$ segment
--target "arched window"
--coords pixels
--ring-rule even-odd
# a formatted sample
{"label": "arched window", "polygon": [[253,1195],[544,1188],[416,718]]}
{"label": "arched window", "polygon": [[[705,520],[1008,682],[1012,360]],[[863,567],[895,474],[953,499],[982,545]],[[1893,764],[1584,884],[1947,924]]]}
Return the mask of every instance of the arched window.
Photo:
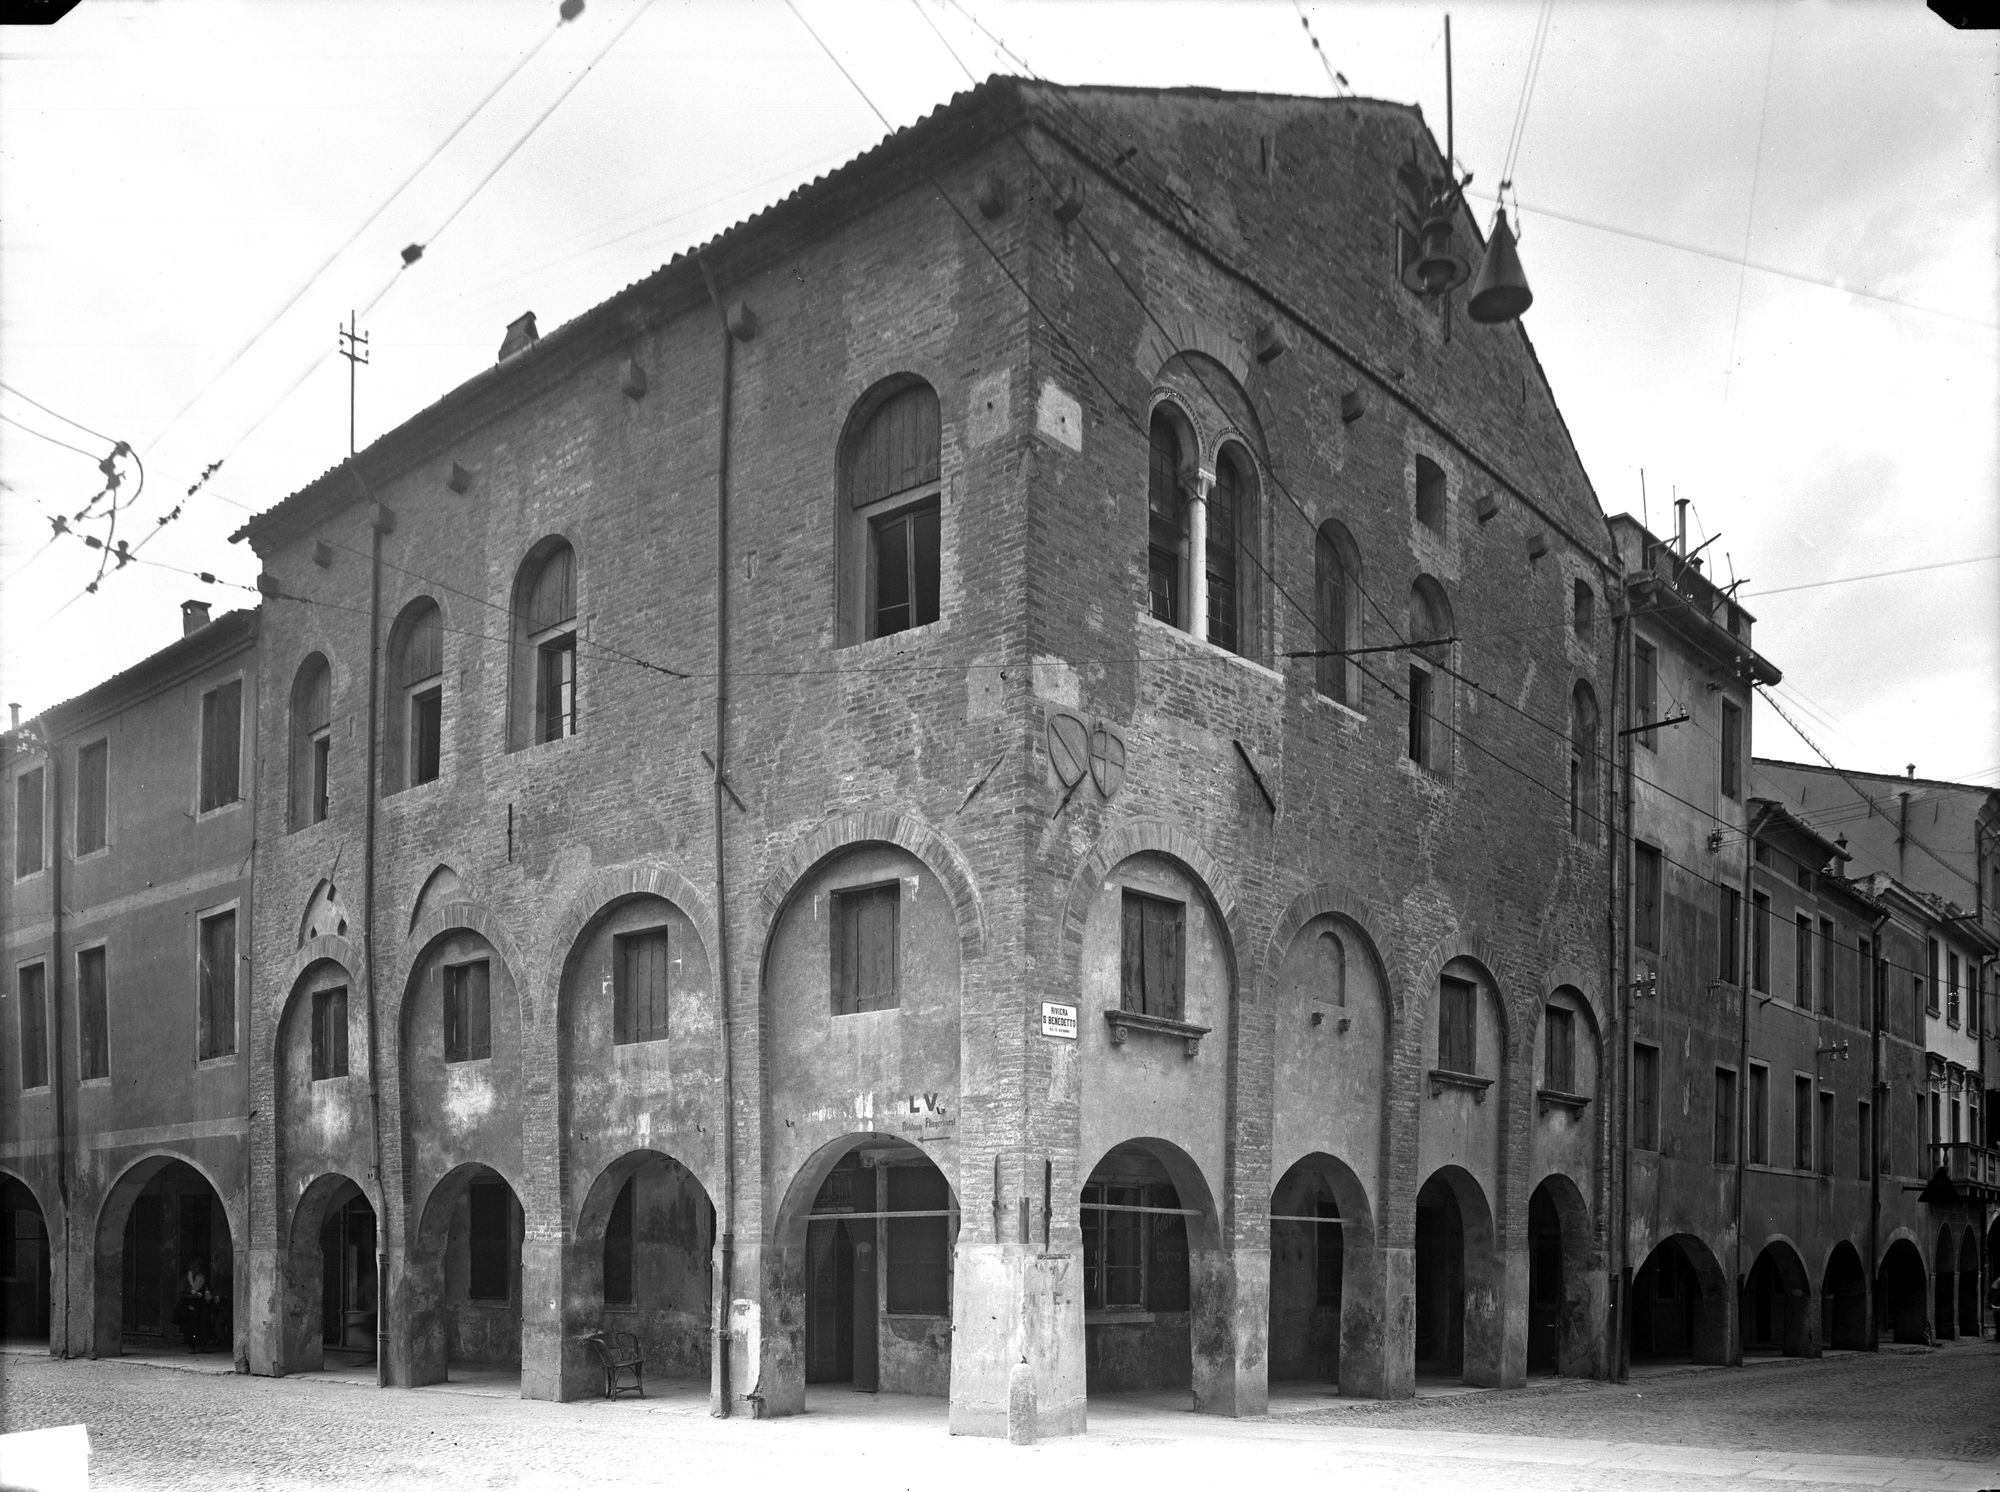
{"label": "arched window", "polygon": [[1596,796],[1599,712],[1594,695],[1586,682],[1578,681],[1572,692],[1569,767],[1570,831],[1573,837],[1594,841],[1596,837],[1597,807]]}
{"label": "arched window", "polygon": [[571,545],[558,538],[538,544],[522,567],[515,585],[512,626],[514,647],[510,744],[515,749],[575,735],[578,725],[576,563]]}
{"label": "arched window", "polygon": [[1324,930],[1318,935],[1317,944],[1320,956],[1321,972],[1325,982],[1322,995],[1331,1005],[1346,1007],[1347,958],[1344,945],[1338,934],[1331,930]]}
{"label": "arched window", "polygon": [[1190,456],[1168,406],[1156,407],[1150,424],[1148,492],[1148,572],[1151,615],[1177,628],[1188,626],[1183,597],[1182,574],[1186,550],[1186,519],[1182,482]]}
{"label": "arched window", "polygon": [[385,790],[391,792],[432,781],[440,775],[442,732],[442,617],[436,602],[421,597],[405,607],[391,630],[388,652],[388,691],[385,737]]}
{"label": "arched window", "polygon": [[1420,766],[1441,774],[1448,770],[1451,757],[1449,737],[1452,698],[1448,673],[1449,641],[1453,632],[1449,608],[1441,586],[1430,576],[1420,576],[1411,588],[1407,638],[1413,645],[1408,670],[1408,757]]}
{"label": "arched window", "polygon": [[1219,647],[1244,655],[1254,654],[1257,639],[1258,553],[1257,492],[1253,465],[1243,448],[1232,443],[1223,447],[1216,461],[1215,479],[1207,499],[1206,558],[1208,582],[1208,640]]}
{"label": "arched window", "polygon": [[1315,650],[1321,654],[1316,660],[1315,685],[1320,694],[1350,706],[1359,706],[1358,668],[1343,652],[1360,644],[1360,562],[1357,548],[1347,530],[1338,521],[1328,520],[1318,528],[1315,558]]}
{"label": "arched window", "polygon": [[942,549],[939,402],[928,383],[909,380],[885,394],[880,385],[857,405],[857,415],[866,414],[843,442],[841,482],[839,628],[842,644],[891,635],[938,621],[941,609],[941,559]]}
{"label": "arched window", "polygon": [[1441,539],[1446,533],[1446,477],[1444,472],[1434,461],[1420,455],[1415,458],[1415,514],[1419,522]]}
{"label": "arched window", "polygon": [[289,773],[290,826],[295,830],[326,820],[330,805],[330,668],[322,653],[309,654],[296,674],[291,697]]}

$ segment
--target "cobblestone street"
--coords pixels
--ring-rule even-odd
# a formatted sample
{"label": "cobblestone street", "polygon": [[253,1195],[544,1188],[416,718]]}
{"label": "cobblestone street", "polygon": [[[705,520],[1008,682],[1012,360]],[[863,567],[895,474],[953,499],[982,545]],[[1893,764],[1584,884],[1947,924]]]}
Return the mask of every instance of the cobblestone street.
{"label": "cobblestone street", "polygon": [[1089,1436],[1027,1448],[947,1436],[942,1402],[822,1390],[805,1417],[763,1424],[709,1419],[699,1385],[666,1385],[644,1402],[545,1404],[458,1384],[404,1393],[314,1374],[280,1381],[126,1361],[60,1361],[17,1353],[1,1356],[6,1431],[85,1422],[92,1438],[92,1488],[484,1487],[514,1489],[658,1486],[729,1478],[745,1486],[778,1486],[785,1477],[884,1490],[935,1484],[974,1487],[1231,1484],[1338,1478],[1342,1488],[1665,1488],[1755,1485],[1969,1489],[2000,1487],[2000,1344],[1982,1344],[1640,1375],[1626,1385],[1547,1381],[1516,1392],[1447,1394],[1394,1403],[1319,1402],[1300,1388],[1281,1393],[1269,1421],[1232,1421],[1187,1415],[1168,1396],[1093,1401]]}

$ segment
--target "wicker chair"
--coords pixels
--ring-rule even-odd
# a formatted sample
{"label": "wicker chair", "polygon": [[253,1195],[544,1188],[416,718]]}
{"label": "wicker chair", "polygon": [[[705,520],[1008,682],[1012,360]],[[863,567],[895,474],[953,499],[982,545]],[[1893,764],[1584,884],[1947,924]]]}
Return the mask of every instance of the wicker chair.
{"label": "wicker chair", "polygon": [[631,1390],[644,1397],[643,1380],[644,1359],[642,1350],[635,1334],[628,1331],[598,1331],[584,1338],[604,1374],[604,1397],[614,1399],[618,1393]]}

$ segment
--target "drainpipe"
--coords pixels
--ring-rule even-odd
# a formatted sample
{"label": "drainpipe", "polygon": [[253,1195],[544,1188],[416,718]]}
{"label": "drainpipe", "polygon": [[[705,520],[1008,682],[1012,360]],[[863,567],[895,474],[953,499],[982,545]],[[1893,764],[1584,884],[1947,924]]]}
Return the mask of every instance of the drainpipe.
{"label": "drainpipe", "polygon": [[729,1358],[729,1317],[733,1292],[736,1188],[734,1142],[733,1034],[724,815],[727,688],[729,431],[732,408],[733,348],[739,333],[748,339],[748,315],[734,320],[722,303],[706,263],[695,256],[709,296],[723,325],[718,427],[718,461],[716,486],[715,621],[715,692],[713,730],[712,799],[715,910],[717,922],[716,981],[721,1022],[721,1190],[719,1223],[720,1257],[713,1309],[712,1394],[711,1415],[724,1420],[732,1415]]}
{"label": "drainpipe", "polygon": [[50,888],[52,925],[49,993],[55,1049],[53,1056],[52,1088],[57,1145],[57,1193],[62,1215],[63,1260],[63,1356],[70,1356],[69,1294],[71,1229],[68,1166],[70,1137],[68,1132],[67,1077],[63,1037],[65,1002],[63,998],[63,825],[61,755],[53,736],[44,741],[47,757],[51,799],[52,846]]}
{"label": "drainpipe", "polygon": [[[1613,718],[1624,722],[1616,737],[1620,744],[1618,811],[1623,813],[1622,833],[1614,811],[1612,868],[1609,898],[1612,945],[1612,969],[1617,982],[1614,1022],[1619,1042],[1620,1101],[1616,1123],[1619,1145],[1618,1205],[1616,1215],[1615,1259],[1617,1267],[1618,1331],[1612,1375],[1613,1381],[1624,1382],[1630,1377],[1632,1271],[1629,1256],[1631,1157],[1633,970],[1629,920],[1623,900],[1628,892],[1633,788],[1631,655],[1632,641],[1629,588],[1616,623],[1613,692]],[[1627,684],[1619,689],[1621,675]]]}
{"label": "drainpipe", "polygon": [[[1739,1315],[1736,1347],[1740,1356],[1742,1329],[1740,1314],[1743,1303],[1743,1241],[1745,1218],[1745,1191],[1747,1180],[1747,1122],[1739,1123],[1736,1148],[1734,1214],[1735,1220],[1734,1273]],[[1739,1036],[1739,1108],[1746,1122],[1749,1078],[1749,1035],[1751,995],[1749,978],[1741,978],[1739,982],[1740,1023]],[[1752,842],[1761,822],[1750,825],[1744,839],[1740,880],[1740,916],[1755,916],[1751,882]],[[1739,964],[1738,975],[1747,975],[1750,971]]]}
{"label": "drainpipe", "polygon": [[394,513],[377,502],[371,513],[371,565],[370,576],[367,731],[364,795],[362,958],[367,1018],[367,1054],[373,1159],[377,1192],[384,1205],[376,1227],[377,1387],[387,1387],[388,1326],[386,1260],[388,1202],[383,1164],[383,1145],[378,1056],[378,1027],[374,927],[377,836],[377,806],[382,540],[394,527]]}
{"label": "drainpipe", "polygon": [[1871,956],[1867,973],[1871,1036],[1871,1116],[1874,1133],[1867,1138],[1871,1147],[1870,1174],[1869,1262],[1864,1282],[1869,1309],[1867,1338],[1869,1351],[1879,1351],[1879,1305],[1877,1281],[1880,1264],[1879,1237],[1881,1145],[1879,1137],[1888,1121],[1881,1068],[1882,1052],[1882,1012],[1881,969],[1883,958],[1881,938],[1890,916],[1885,910],[1871,928]]}

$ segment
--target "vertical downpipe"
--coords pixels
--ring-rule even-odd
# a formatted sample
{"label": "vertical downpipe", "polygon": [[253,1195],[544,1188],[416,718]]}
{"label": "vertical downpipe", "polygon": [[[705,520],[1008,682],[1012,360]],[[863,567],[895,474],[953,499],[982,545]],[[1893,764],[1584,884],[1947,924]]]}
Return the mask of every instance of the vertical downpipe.
{"label": "vertical downpipe", "polygon": [[57,742],[51,737],[45,741],[50,785],[52,842],[50,886],[51,910],[51,967],[47,990],[53,1017],[49,1024],[54,1034],[52,1089],[55,1113],[58,1200],[63,1214],[63,1356],[70,1356],[69,1292],[71,1231],[68,1173],[69,1147],[67,1090],[68,1084],[63,1037],[65,1002],[63,998],[63,825],[61,757]]}
{"label": "vertical downpipe", "polygon": [[372,1145],[377,1194],[383,1204],[376,1228],[377,1386],[387,1386],[388,1300],[385,1264],[388,1217],[388,1199],[384,1174],[378,1050],[374,923],[377,838],[377,805],[382,538],[389,523],[387,511],[377,505],[370,514],[371,540],[367,728],[364,798],[362,961],[367,1013],[367,1053]]}
{"label": "vertical downpipe", "polygon": [[1633,770],[1633,688],[1630,683],[1634,642],[1628,587],[1621,619],[1621,632],[1614,667],[1624,669],[1629,684],[1623,694],[1624,726],[1620,729],[1622,834],[1616,835],[1612,896],[1615,914],[1625,931],[1613,967],[1619,982],[1617,1005],[1620,1026],[1622,1087],[1618,1242],[1620,1318],[1615,1381],[1624,1382],[1629,1378],[1632,1341],[1632,1289],[1634,1273],[1630,1261],[1630,1197],[1632,1145],[1633,971],[1629,907],[1625,903],[1631,880],[1629,861],[1632,827]]}
{"label": "vertical downpipe", "polygon": [[[1603,1186],[1616,1205],[1603,1208],[1600,1215],[1613,1219],[1609,1249],[1614,1337],[1607,1343],[1602,1376],[1614,1380],[1622,1379],[1618,1343],[1622,1340],[1628,1305],[1621,1280],[1626,1243],[1623,1219],[1624,1188],[1616,1176],[1610,1158],[1623,1138],[1616,1105],[1602,1104],[1600,1121],[1605,1139],[1600,1151],[1606,1158]],[[1607,971],[1617,980],[1619,948],[1618,933],[1620,842],[1617,817],[1619,794],[1615,776],[1606,821],[1609,858],[1607,881]],[[1622,717],[1623,693],[1627,683],[1624,667],[1626,618],[1622,611],[1614,616],[1613,672],[1609,718],[1613,723],[1613,740],[1623,742],[1627,739],[1618,733],[1616,724]],[[1611,1019],[1614,1065],[1621,1050],[1630,1048],[1616,996],[1607,1004]],[[1617,1086],[1621,1094],[1627,1083],[1619,1081]],[[1618,763],[1614,755],[1612,765],[1616,770]]]}
{"label": "vertical downpipe", "polygon": [[712,808],[717,946],[716,980],[721,1021],[721,1141],[720,1256],[714,1304],[711,1415],[727,1419],[731,1414],[729,1317],[733,1297],[735,1192],[732,992],[725,845],[726,677],[728,634],[728,505],[734,333],[707,266],[697,256],[697,263],[722,325],[722,356],[718,427],[715,580],[715,689],[713,735]]}
{"label": "vertical downpipe", "polygon": [[[1738,1093],[1739,1121],[1737,1126],[1734,1200],[1735,1228],[1734,1269],[1739,1313],[1743,1303],[1743,1254],[1747,1176],[1747,1112],[1750,1069],[1749,1061],[1750,1039],[1749,1030],[1751,997],[1749,981],[1747,977],[1739,980],[1740,1012],[1739,1032]],[[1740,876],[1740,917],[1755,916],[1752,895],[1752,844],[1755,828],[1746,824]],[[1744,1329],[1739,1318],[1735,1342],[1730,1345],[1739,1362]],[[1749,974],[1739,958],[1737,970],[1740,976]]]}
{"label": "vertical downpipe", "polygon": [[1871,1047],[1871,1134],[1865,1138],[1871,1147],[1870,1168],[1869,1262],[1864,1282],[1869,1309],[1866,1334],[1869,1351],[1879,1351],[1879,1245],[1881,1146],[1879,1138],[1888,1119],[1881,1068],[1883,1003],[1880,988],[1883,955],[1881,939],[1890,918],[1885,911],[1872,927],[1869,965],[1863,972],[1870,1011]]}

